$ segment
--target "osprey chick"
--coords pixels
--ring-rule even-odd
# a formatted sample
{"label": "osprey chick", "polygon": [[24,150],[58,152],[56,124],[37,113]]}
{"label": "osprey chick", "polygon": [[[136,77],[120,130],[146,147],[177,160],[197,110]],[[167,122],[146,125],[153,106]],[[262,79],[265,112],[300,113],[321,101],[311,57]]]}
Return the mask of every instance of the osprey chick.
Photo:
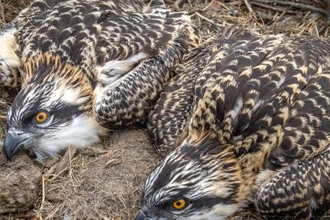
{"label": "osprey chick", "polygon": [[4,150],[9,159],[20,149],[25,148],[34,153],[39,159],[56,154],[69,146],[82,147],[98,141],[100,135],[104,134],[106,129],[146,122],[146,116],[163,86],[173,74],[173,68],[187,50],[198,42],[198,37],[190,22],[190,17],[183,12],[174,13],[166,9],[161,1],[154,1],[147,5],[141,0],[102,1],[96,0],[57,0],[36,0],[18,16],[0,36],[0,41],[6,50],[0,56],[0,82],[13,87],[17,84],[19,67],[21,76],[21,90],[15,99],[8,113],[7,122],[9,130],[5,140]]}
{"label": "osprey chick", "polygon": [[326,164],[330,140],[330,45],[316,38],[292,37],[281,35],[260,36],[244,30],[230,28],[216,38],[195,49],[183,61],[186,70],[171,80],[157,102],[155,109],[150,115],[149,130],[153,133],[160,152],[178,146],[162,160],[147,177],[144,188],[143,206],[136,219],[224,219],[245,208],[256,198],[256,205],[259,211],[267,216],[306,218],[323,214],[329,209],[330,199],[330,170]]}

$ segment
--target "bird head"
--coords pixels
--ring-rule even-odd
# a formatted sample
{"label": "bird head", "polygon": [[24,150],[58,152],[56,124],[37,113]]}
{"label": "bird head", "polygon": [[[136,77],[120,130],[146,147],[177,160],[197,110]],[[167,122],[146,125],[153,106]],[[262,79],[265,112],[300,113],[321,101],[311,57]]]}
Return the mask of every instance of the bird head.
{"label": "bird head", "polygon": [[144,188],[144,192],[143,207],[136,218],[137,220],[148,219],[223,219],[233,214],[245,205],[243,201],[245,184],[242,175],[242,171],[232,146],[228,144],[223,144],[218,140],[216,135],[210,134],[200,134],[195,137],[188,137],[171,153],[155,167],[146,180]]}
{"label": "bird head", "polygon": [[45,54],[32,59],[25,63],[22,72],[23,85],[21,90],[15,99],[7,115],[7,120],[8,132],[4,144],[4,151],[9,160],[20,149],[24,148],[35,154],[36,158],[41,160],[46,157],[55,155],[70,146],[78,147],[82,147],[99,140],[99,135],[103,133],[104,129],[96,122],[92,115],[92,87],[88,79],[84,74],[83,69],[66,63],[62,63],[59,57],[49,55]]}

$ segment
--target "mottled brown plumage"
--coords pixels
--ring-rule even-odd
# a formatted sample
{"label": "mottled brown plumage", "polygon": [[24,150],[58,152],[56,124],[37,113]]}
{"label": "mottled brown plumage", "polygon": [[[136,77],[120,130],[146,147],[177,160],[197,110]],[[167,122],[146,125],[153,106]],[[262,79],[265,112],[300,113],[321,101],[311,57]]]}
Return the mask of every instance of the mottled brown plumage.
{"label": "mottled brown plumage", "polygon": [[[5,143],[6,152],[9,158],[23,145],[41,158],[55,154],[69,145],[80,147],[98,141],[99,136],[104,133],[105,128],[111,129],[138,123],[145,123],[148,113],[166,82],[174,75],[173,68],[186,52],[198,42],[198,36],[190,21],[190,17],[184,12],[173,12],[165,8],[163,1],[151,1],[148,5],[141,0],[102,1],[96,0],[81,1],[77,0],[36,0],[16,18],[2,34],[10,37],[12,43],[11,52],[16,51],[14,59],[19,58],[19,66],[16,61],[11,65],[1,66],[1,59],[8,61],[8,57],[0,56],[0,82],[12,86],[16,85],[17,73],[20,66],[22,88],[10,109],[7,119],[9,130]],[[36,122],[35,118],[40,113],[47,116],[47,123]],[[0,41],[9,43],[0,33]]]}
{"label": "mottled brown plumage", "polygon": [[[190,53],[183,62],[184,71],[170,81],[162,94],[149,118],[149,128],[161,153],[173,150],[151,173],[146,180],[143,207],[137,219],[143,219],[147,217],[178,219],[223,219],[245,208],[255,200],[259,212],[268,217],[279,216],[290,219],[294,210],[296,218],[307,218],[324,214],[329,208],[329,169],[327,163],[330,135],[330,47],[327,43],[312,37],[290,37],[283,35],[263,36],[232,27],[227,29],[215,39],[211,40]],[[182,204],[182,199],[186,201],[184,208],[176,209],[174,204],[178,201]]]}
{"label": "mottled brown plumage", "polygon": [[330,201],[330,168],[329,164],[330,158],[330,152],[328,151],[316,156],[306,161],[297,162],[297,165],[287,167],[278,172],[272,172],[271,179],[259,188],[255,200],[255,204],[258,212],[269,219],[309,219],[326,215],[329,215]]}

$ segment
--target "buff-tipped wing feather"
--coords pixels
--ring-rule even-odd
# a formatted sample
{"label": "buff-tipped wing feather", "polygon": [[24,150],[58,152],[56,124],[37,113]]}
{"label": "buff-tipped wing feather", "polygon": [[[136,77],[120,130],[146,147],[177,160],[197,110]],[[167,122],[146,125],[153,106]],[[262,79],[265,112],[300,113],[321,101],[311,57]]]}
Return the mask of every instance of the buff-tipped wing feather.
{"label": "buff-tipped wing feather", "polygon": [[262,185],[257,192],[255,204],[258,212],[269,219],[308,219],[317,216],[321,216],[329,213],[330,203],[330,170],[329,163],[330,157],[329,150],[316,156],[306,161],[297,163],[297,165],[286,168],[276,174],[273,178]]}
{"label": "buff-tipped wing feather", "polygon": [[[166,8],[163,1],[157,0],[146,4],[142,1],[127,0],[113,1],[86,0],[88,1],[70,0],[53,1],[47,0],[35,0],[30,6],[23,10],[13,22],[11,35],[15,42],[15,55],[19,58],[21,89],[8,112],[7,123],[9,128],[5,143],[5,150],[9,159],[19,148],[26,148],[41,158],[55,155],[70,145],[80,147],[99,141],[99,137],[109,129],[145,122],[148,114],[164,85],[175,74],[173,70],[185,53],[198,44],[199,38],[187,12],[174,12]],[[18,76],[17,66],[9,66],[10,73],[4,73],[7,78]],[[0,82],[5,82],[4,76],[0,75]],[[0,55],[0,69],[2,64]],[[13,86],[17,82],[10,82]]]}
{"label": "buff-tipped wing feather", "polygon": [[[177,97],[176,91],[171,91],[171,87],[166,87],[150,117],[154,121],[150,122],[149,129],[155,133],[153,137],[157,143],[161,143],[160,148],[174,149],[151,173],[146,180],[145,189],[144,206],[139,216],[196,219],[224,219],[237,211],[241,211],[254,201],[258,178],[265,171],[275,172],[275,177],[269,176],[265,178],[266,184],[259,188],[256,204],[259,211],[266,216],[276,215],[290,218],[289,210],[295,210],[295,216],[307,217],[316,217],[326,211],[330,203],[327,181],[328,172],[327,159],[329,143],[330,89],[329,73],[330,47],[326,42],[312,37],[300,37],[280,35],[261,36],[244,30],[237,29],[200,46],[195,51],[207,48],[211,51],[208,56],[201,54],[197,62],[190,63],[191,67],[186,66],[186,77],[194,80],[181,82],[192,83],[194,99],[186,112],[179,108],[173,110],[172,106],[180,106],[182,100],[190,100],[191,89]],[[179,210],[170,207],[173,201],[188,202],[187,206]],[[183,115],[189,120],[182,120],[175,123],[167,123],[163,120],[175,121],[174,115]],[[199,69],[197,76],[191,69]],[[170,82],[170,85],[181,84],[178,82]],[[182,85],[186,88],[191,88],[192,85]],[[181,131],[184,136],[179,138]],[[205,63],[200,61],[205,58]],[[177,141],[167,142],[172,139]]]}
{"label": "buff-tipped wing feather", "polygon": [[171,151],[184,131],[186,125],[191,113],[194,100],[194,94],[195,82],[198,75],[202,68],[207,62],[205,57],[207,57],[213,52],[208,48],[203,48],[200,50],[196,50],[192,52],[182,61],[183,65],[178,65],[175,70],[177,75],[169,81],[169,82],[164,88],[152,111],[150,112],[147,126],[150,134],[154,142],[157,152],[164,155]]}
{"label": "buff-tipped wing feather", "polygon": [[[175,74],[173,70],[190,48],[194,47],[198,42],[195,30],[189,24],[188,16],[183,13],[175,13],[171,15],[166,15],[167,11],[161,9],[158,11],[153,11],[149,14],[144,14],[142,20],[136,23],[137,32],[131,34],[138,39],[133,40],[144,47],[136,56],[124,57],[128,62],[138,56],[139,60],[130,66],[133,67],[121,72],[121,76],[117,80],[113,81],[110,79],[118,76],[115,74],[102,75],[109,79],[109,83],[97,87],[94,94],[96,98],[95,107],[95,113],[99,122],[110,127],[125,126],[135,123],[146,122],[148,112],[153,108],[154,102],[163,88],[166,82]],[[154,35],[154,39],[149,37]],[[167,16],[165,21],[164,16]]]}

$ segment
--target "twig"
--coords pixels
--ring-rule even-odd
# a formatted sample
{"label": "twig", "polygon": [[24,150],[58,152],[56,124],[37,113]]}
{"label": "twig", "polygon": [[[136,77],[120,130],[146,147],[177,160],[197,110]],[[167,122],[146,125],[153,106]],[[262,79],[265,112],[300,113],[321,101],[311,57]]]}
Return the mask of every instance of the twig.
{"label": "twig", "polygon": [[[224,8],[228,11],[232,10],[225,4],[219,1],[216,1],[215,3],[220,5],[220,6]],[[227,4],[229,4],[228,2]]]}
{"label": "twig", "polygon": [[[65,171],[69,164],[69,169],[71,169],[71,161],[76,151],[76,148],[72,147],[69,147],[64,155],[58,163],[57,163],[49,169],[46,173],[47,176],[53,176],[52,180],[53,179],[54,179],[60,175]],[[71,177],[71,172],[70,175]]]}
{"label": "twig", "polygon": [[104,166],[104,170],[105,169],[108,167],[114,166],[115,165],[123,163],[122,162],[122,158],[118,159],[116,158],[112,158],[114,159],[110,159]]}
{"label": "twig", "polygon": [[325,14],[327,14],[326,10],[318,8],[313,6],[307,5],[301,3],[297,3],[289,1],[279,0],[253,0],[251,1],[256,2],[268,4],[276,4],[286,6],[290,6],[296,8],[298,8],[311,11],[320,13]]}
{"label": "twig", "polygon": [[285,8],[281,7],[277,7],[261,3],[255,2],[251,2],[252,5],[258,6],[269,10],[274,11],[286,12],[288,10]]}
{"label": "twig", "polygon": [[41,212],[43,208],[45,203],[46,193],[45,181],[45,177],[46,176],[42,175],[41,184],[42,182],[42,198],[41,203],[39,207],[39,209],[37,215],[39,220],[42,220],[42,216]]}
{"label": "twig", "polygon": [[272,21],[273,23],[277,23],[285,14],[287,12],[283,11],[279,16],[277,12],[276,14],[273,18]]}
{"label": "twig", "polygon": [[307,25],[308,29],[308,32],[311,33],[314,31],[314,34],[318,37],[320,37],[319,31],[316,24],[318,19],[321,17],[317,17],[317,16],[315,17],[311,20],[310,21]]}
{"label": "twig", "polygon": [[74,156],[77,150],[76,148],[70,146],[68,150],[69,152],[69,172],[70,178],[74,179],[73,178],[72,165],[72,159]]}
{"label": "twig", "polygon": [[6,118],[6,116],[4,115],[0,115],[0,119],[3,120],[7,119]]}
{"label": "twig", "polygon": [[206,21],[216,26],[221,27],[223,27],[210,19],[202,15],[198,12],[195,12],[196,15]]}
{"label": "twig", "polygon": [[11,218],[16,219],[37,219],[36,214],[36,213],[32,211],[27,211],[29,212],[20,213],[16,213],[12,215],[10,219],[13,219]]}
{"label": "twig", "polygon": [[181,3],[184,3],[184,0],[176,0],[174,3],[174,7],[176,10],[180,10],[181,6],[179,6],[183,4]]}
{"label": "twig", "polygon": [[212,0],[207,6],[202,9],[203,13],[204,12],[214,3],[214,0]]}
{"label": "twig", "polygon": [[249,2],[247,1],[249,0],[244,0],[244,2],[246,6],[248,9],[248,10],[252,15],[255,20],[257,20],[257,18]]}

